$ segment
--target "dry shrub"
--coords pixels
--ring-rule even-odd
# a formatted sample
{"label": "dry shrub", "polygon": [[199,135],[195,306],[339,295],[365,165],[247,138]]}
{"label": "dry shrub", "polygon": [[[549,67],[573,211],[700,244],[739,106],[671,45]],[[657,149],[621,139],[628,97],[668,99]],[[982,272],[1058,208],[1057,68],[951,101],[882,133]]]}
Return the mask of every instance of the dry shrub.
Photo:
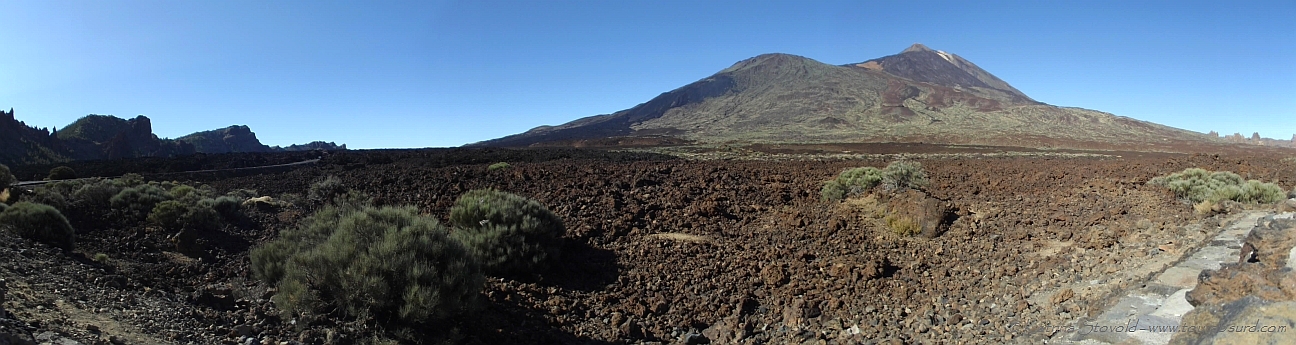
{"label": "dry shrub", "polygon": [[843,202],[842,206],[850,210],[861,212],[865,215],[871,218],[878,219],[883,218],[886,214],[886,208],[875,196],[871,194],[861,198],[854,198],[848,199]]}
{"label": "dry shrub", "polygon": [[910,236],[921,232],[921,227],[918,222],[908,217],[895,215],[889,215],[884,218],[887,225],[895,234],[903,236]]}

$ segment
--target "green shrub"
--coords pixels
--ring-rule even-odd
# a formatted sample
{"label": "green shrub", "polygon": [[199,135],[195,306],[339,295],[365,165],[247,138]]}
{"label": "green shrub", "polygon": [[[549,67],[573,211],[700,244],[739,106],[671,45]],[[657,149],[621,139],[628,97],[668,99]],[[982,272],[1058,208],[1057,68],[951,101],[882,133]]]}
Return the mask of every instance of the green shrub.
{"label": "green shrub", "polygon": [[75,202],[83,203],[89,206],[98,206],[106,209],[110,204],[112,198],[122,191],[122,186],[114,180],[96,180],[79,186],[71,195]]}
{"label": "green shrub", "polygon": [[109,260],[109,256],[107,254],[103,253],[98,253],[93,256],[93,261],[95,261],[101,263],[105,263]]}
{"label": "green shrub", "polygon": [[34,203],[48,205],[57,209],[63,212],[69,210],[69,201],[63,194],[59,192],[59,189],[51,184],[34,188],[30,194],[23,197],[24,200]]}
{"label": "green shrub", "polygon": [[190,206],[188,212],[183,215],[182,224],[186,229],[191,229],[210,230],[219,228],[221,225],[221,219],[219,213],[210,206],[199,203],[200,204]]}
{"label": "green shrub", "polygon": [[213,209],[218,214],[225,219],[230,220],[238,218],[240,214],[241,199],[230,196],[223,196],[213,199],[202,199],[198,205]]}
{"label": "green shrub", "polygon": [[492,190],[472,190],[460,196],[450,210],[449,222],[455,227],[453,237],[465,245],[478,260],[487,274],[499,276],[523,276],[544,272],[553,260],[557,260],[561,253],[562,237],[566,230],[561,219],[537,201],[509,193]]}
{"label": "green shrub", "polygon": [[0,224],[6,224],[12,226],[19,236],[68,250],[72,249],[74,245],[74,231],[67,219],[56,209],[47,205],[25,202],[19,202],[0,213]]}
{"label": "green shrub", "polygon": [[851,196],[860,195],[877,186],[881,185],[885,189],[894,191],[907,188],[916,189],[924,188],[930,183],[920,163],[908,161],[894,161],[883,169],[868,167],[851,168],[842,172],[833,180],[827,181],[821,191],[821,196],[828,200],[838,200]]}
{"label": "green shrub", "polygon": [[509,163],[505,162],[497,162],[499,163],[495,163],[488,166],[488,171],[492,171],[509,168],[512,166]]}
{"label": "green shrub", "polygon": [[65,166],[59,166],[50,170],[47,180],[62,180],[73,179],[77,178],[77,174],[72,168]]}
{"label": "green shrub", "polygon": [[147,220],[150,222],[169,230],[179,230],[182,226],[182,219],[189,210],[187,206],[180,202],[173,200],[158,202],[148,215]]}
{"label": "green shrub", "polygon": [[847,187],[848,194],[858,194],[879,184],[883,179],[883,171],[876,168],[870,167],[857,168],[849,169],[840,174],[837,180],[844,186]]}
{"label": "green shrub", "polygon": [[449,238],[445,229],[435,219],[421,215],[412,207],[365,207],[355,210],[326,206],[303,221],[302,226],[283,231],[279,238],[251,250],[252,271],[260,279],[279,288],[273,300],[279,308],[292,313],[334,311],[360,319],[372,319],[409,325],[445,320],[470,308],[485,283],[479,266],[459,243]]}
{"label": "green shrub", "polygon": [[201,197],[197,189],[191,186],[181,184],[183,185],[177,185],[169,189],[169,193],[173,199],[191,199]]}
{"label": "green shrub", "polygon": [[237,189],[235,190],[231,190],[224,195],[242,200],[244,200],[261,196],[256,190],[252,189]]}
{"label": "green shrub", "polygon": [[1271,183],[1265,183],[1254,180],[1247,181],[1235,173],[1224,171],[1214,172],[1198,168],[1188,168],[1181,172],[1155,178],[1149,181],[1148,184],[1166,187],[1174,193],[1177,197],[1195,204],[1208,200],[1214,202],[1226,200],[1254,203],[1272,203],[1282,200],[1283,194],[1281,187]]}
{"label": "green shrub", "polygon": [[883,187],[889,190],[912,189],[921,189],[926,188],[929,184],[929,180],[920,163],[911,161],[894,161],[881,171]]}
{"label": "green shrub", "polygon": [[5,164],[0,164],[0,190],[6,189],[12,185],[17,182],[16,176],[13,176],[9,168]]}
{"label": "green shrub", "polygon": [[111,205],[115,210],[119,210],[127,219],[134,220],[138,220],[147,216],[158,203],[171,199],[170,194],[162,188],[151,184],[143,184],[138,186],[123,189],[109,200]]}
{"label": "green shrub", "polygon": [[188,204],[175,200],[168,200],[157,203],[147,217],[148,221],[169,230],[176,231],[184,229],[193,229],[208,230],[218,228],[220,224],[220,219],[217,211],[208,203]]}
{"label": "green shrub", "polygon": [[348,190],[341,180],[334,176],[329,176],[324,179],[313,184],[309,188],[307,194],[307,198],[312,204],[321,205],[331,202],[338,196],[345,194]]}
{"label": "green shrub", "polygon": [[[69,189],[75,188],[71,195],[67,212],[69,217],[82,221],[96,222],[109,218],[111,207],[111,199],[122,191],[120,184],[115,180],[101,179],[87,181],[82,179],[72,183],[77,184],[68,186]],[[64,183],[55,183],[59,185]]]}
{"label": "green shrub", "polygon": [[1,202],[0,203],[0,212],[2,212],[8,209],[9,208],[8,204]]}
{"label": "green shrub", "polygon": [[142,175],[134,173],[128,173],[116,179],[113,179],[114,184],[115,184],[120,188],[126,188],[138,186],[144,184],[144,180]]}
{"label": "green shrub", "polygon": [[826,182],[821,190],[821,195],[824,200],[840,200],[846,197],[847,191],[846,187],[836,180],[835,179]]}
{"label": "green shrub", "polygon": [[1241,194],[1237,201],[1241,202],[1258,203],[1273,203],[1281,201],[1285,199],[1286,195],[1282,188],[1272,183],[1266,183],[1256,180],[1248,180],[1245,184],[1241,186]]}

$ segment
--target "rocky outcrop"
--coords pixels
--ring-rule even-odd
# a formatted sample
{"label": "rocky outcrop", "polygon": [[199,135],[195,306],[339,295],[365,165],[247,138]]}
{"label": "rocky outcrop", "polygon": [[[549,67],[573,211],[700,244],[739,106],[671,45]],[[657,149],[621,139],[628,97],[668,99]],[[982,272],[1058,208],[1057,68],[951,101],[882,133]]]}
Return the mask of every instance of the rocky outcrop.
{"label": "rocky outcrop", "polygon": [[911,220],[917,223],[920,235],[927,238],[934,238],[945,232],[954,219],[955,214],[951,203],[932,197],[925,193],[917,190],[907,189],[892,195],[887,202],[888,214],[894,216]]}
{"label": "rocky outcrop", "polygon": [[1296,273],[1289,269],[1285,269],[1291,249],[1296,246],[1296,220],[1267,218],[1262,220],[1260,226],[1254,228],[1248,236],[1238,262],[1224,265],[1218,270],[1206,270],[1200,275],[1197,287],[1186,295],[1187,300],[1195,306],[1210,305],[1219,305],[1240,299],[1247,296],[1255,296],[1272,301],[1289,301],[1296,300]]}
{"label": "rocky outcrop", "polygon": [[141,115],[131,119],[122,119],[114,116],[92,114],[81,118],[61,130],[30,127],[14,118],[14,111],[0,111],[0,163],[12,166],[56,163],[77,160],[113,159],[139,157],[169,157],[198,153],[267,152],[325,150],[345,150],[346,146],[331,142],[317,141],[302,145],[293,145],[286,147],[270,147],[262,144],[248,126],[238,125],[216,130],[193,133],[175,140],[160,138],[153,133],[150,118]]}
{"label": "rocky outcrop", "polygon": [[1289,213],[1263,218],[1247,237],[1237,263],[1223,264],[1220,269],[1203,271],[1198,278],[1198,286],[1184,296],[1196,309],[1184,315],[1182,325],[1195,327],[1197,332],[1178,332],[1170,344],[1228,343],[1245,344],[1287,344],[1296,330],[1296,274],[1290,262],[1291,253],[1296,244],[1296,222]]}
{"label": "rocky outcrop", "polygon": [[14,110],[10,108],[8,112],[0,110],[0,164],[13,166],[17,165],[39,163],[50,163],[68,160],[67,150],[57,138],[56,133],[49,130],[31,127],[22,122],[15,119]]}
{"label": "rocky outcrop", "polygon": [[178,138],[177,140],[192,144],[197,152],[208,153],[253,152],[269,152],[271,148],[261,143],[247,125],[235,125],[226,128],[195,133]]}

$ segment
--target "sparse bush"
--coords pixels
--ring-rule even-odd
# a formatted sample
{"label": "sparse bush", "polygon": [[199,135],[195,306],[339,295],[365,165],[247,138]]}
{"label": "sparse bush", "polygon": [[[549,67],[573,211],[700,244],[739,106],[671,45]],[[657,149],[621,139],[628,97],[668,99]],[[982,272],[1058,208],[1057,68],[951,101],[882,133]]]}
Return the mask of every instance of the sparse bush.
{"label": "sparse bush", "polygon": [[144,184],[144,180],[142,175],[134,173],[127,173],[120,177],[112,180],[116,185],[121,188],[126,188],[138,186]]}
{"label": "sparse bush", "polygon": [[158,203],[171,199],[170,194],[165,190],[160,187],[150,184],[143,184],[138,186],[123,189],[117,194],[110,199],[110,203],[113,208],[122,212],[127,219],[136,220],[142,219],[149,214]]}
{"label": "sparse bush", "polygon": [[72,168],[65,166],[59,166],[50,170],[47,180],[62,180],[73,179],[77,178],[76,172]]}
{"label": "sparse bush", "polygon": [[847,191],[846,187],[835,179],[826,182],[821,190],[821,197],[825,200],[840,200],[846,197]]}
{"label": "sparse bush", "polygon": [[299,193],[282,193],[277,199],[283,203],[290,205],[304,205],[306,199]]}
{"label": "sparse bush", "polygon": [[894,161],[881,171],[882,179],[882,185],[889,190],[912,189],[923,189],[929,185],[928,177],[922,167],[921,163],[910,161]]}
{"label": "sparse bush", "polygon": [[98,253],[94,255],[93,260],[94,261],[101,263],[105,263],[109,260],[109,256],[107,254],[103,253]]}
{"label": "sparse bush", "polygon": [[237,190],[232,190],[224,195],[232,197],[242,200],[244,200],[261,196],[256,190],[250,189],[235,189]]}
{"label": "sparse bush", "polygon": [[184,200],[188,199],[191,200],[201,196],[200,195],[197,189],[191,186],[181,184],[183,185],[177,185],[169,189],[169,192],[173,199]]}
{"label": "sparse bush", "polygon": [[123,188],[116,180],[98,180],[81,185],[72,193],[72,198],[78,203],[83,203],[89,206],[101,207],[105,209],[109,206],[113,197],[120,193]]}
{"label": "sparse bush", "polygon": [[209,206],[199,203],[199,204],[191,206],[182,219],[183,226],[188,229],[210,230],[219,228],[221,225],[220,216],[216,210]]}
{"label": "sparse bush", "polygon": [[168,230],[177,231],[184,229],[192,229],[205,230],[214,229],[220,226],[219,215],[209,203],[188,204],[175,200],[168,200],[157,203],[148,216],[147,220]]}
{"label": "sparse bush", "polygon": [[1163,186],[1169,189],[1178,197],[1195,204],[1208,200],[1215,202],[1227,200],[1249,203],[1273,203],[1283,199],[1283,193],[1281,187],[1271,183],[1265,183],[1255,180],[1246,181],[1240,176],[1234,173],[1225,171],[1214,172],[1198,168],[1188,168],[1181,172],[1155,178],[1149,181],[1148,184]]}
{"label": "sparse bush", "polygon": [[821,196],[827,200],[839,200],[847,197],[864,194],[869,190],[879,185],[888,190],[894,191],[907,188],[916,189],[924,188],[930,183],[920,163],[908,161],[894,161],[883,169],[868,167],[853,168],[842,172],[833,180],[826,182],[821,191]]}
{"label": "sparse bush", "polygon": [[910,236],[921,232],[921,226],[915,221],[907,217],[894,215],[885,216],[885,221],[887,225],[895,234],[903,236]]}
{"label": "sparse bush", "polygon": [[63,212],[69,210],[69,202],[64,194],[60,193],[59,189],[51,184],[34,188],[30,194],[24,196],[23,199],[27,201],[51,206]]}
{"label": "sparse bush", "polygon": [[872,188],[882,182],[884,175],[883,171],[872,167],[863,167],[861,168],[848,169],[839,175],[838,180],[843,186],[847,188],[848,194],[854,195],[862,193],[867,190]]}
{"label": "sparse bush", "polygon": [[0,164],[0,190],[6,189],[13,185],[17,180],[15,176],[13,176],[9,168],[5,164]]}
{"label": "sparse bush", "polygon": [[352,317],[413,325],[444,320],[470,308],[484,283],[479,266],[459,243],[449,238],[447,232],[435,219],[421,215],[412,207],[364,207],[358,210],[345,210],[332,206],[326,206],[305,220],[300,227],[283,231],[279,239],[253,249],[251,255],[253,273],[260,279],[279,288],[274,300],[278,307],[293,313],[337,311]]}
{"label": "sparse bush", "polygon": [[67,219],[56,209],[47,205],[25,202],[19,202],[0,213],[0,224],[6,224],[12,226],[19,236],[68,250],[72,249],[74,245],[74,231]]}
{"label": "sparse bush", "polygon": [[509,168],[512,166],[509,163],[505,162],[497,162],[499,163],[495,163],[488,166],[488,171],[492,171]]}
{"label": "sparse bush", "polygon": [[179,230],[182,226],[182,219],[189,210],[183,203],[173,200],[158,202],[148,215],[148,221],[169,230]]}
{"label": "sparse bush", "polygon": [[198,203],[199,205],[213,209],[218,214],[225,219],[230,220],[238,218],[240,210],[241,200],[238,198],[230,196],[222,196],[214,199],[204,199]]}
{"label": "sparse bush", "polygon": [[1193,205],[1194,211],[1198,214],[1202,216],[1209,216],[1218,212],[1219,210],[1219,204],[1215,201],[1207,199]]}
{"label": "sparse bush", "polygon": [[341,180],[334,176],[328,176],[328,177],[311,185],[308,190],[307,199],[314,204],[319,205],[331,202],[338,196],[345,194],[348,190]]}
{"label": "sparse bush", "polygon": [[472,190],[460,196],[450,210],[449,222],[455,227],[453,237],[465,245],[478,260],[487,274],[499,276],[525,276],[546,271],[551,262],[558,259],[561,253],[561,241],[566,229],[561,219],[537,201],[509,193],[492,190]]}

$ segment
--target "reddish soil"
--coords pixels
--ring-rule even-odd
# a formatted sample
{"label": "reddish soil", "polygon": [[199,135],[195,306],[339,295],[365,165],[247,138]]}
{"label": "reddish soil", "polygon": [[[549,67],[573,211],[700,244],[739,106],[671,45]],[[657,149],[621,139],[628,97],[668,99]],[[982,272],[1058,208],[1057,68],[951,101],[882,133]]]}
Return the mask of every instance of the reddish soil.
{"label": "reddish soil", "polygon": [[[962,154],[953,158],[919,159],[932,179],[929,194],[952,204],[958,216],[943,235],[932,239],[894,236],[854,204],[819,200],[820,184],[848,167],[885,165],[890,161],[695,161],[644,154],[622,154],[575,150],[410,150],[334,153],[315,166],[241,176],[186,176],[220,190],[255,189],[261,194],[304,193],[309,184],[331,174],[385,204],[408,204],[443,219],[456,196],[475,188],[494,188],[538,199],[566,221],[568,232],[563,263],[534,282],[490,278],[483,294],[486,308],[454,324],[467,343],[614,343],[648,341],[786,343],[822,340],[827,343],[895,342],[1032,342],[1048,335],[1019,325],[1055,322],[1100,309],[1107,292],[1064,294],[1063,289],[1100,278],[1140,257],[1157,254],[1155,245],[1184,236],[1184,225],[1196,220],[1191,208],[1146,180],[1190,167],[1230,171],[1290,188],[1296,184],[1296,165],[1277,154],[1237,155],[1132,154],[1121,157],[1036,156],[1003,158],[976,155],[999,148],[925,146],[913,151]],[[90,229],[78,234],[77,260],[58,259],[65,254],[17,239],[13,242],[41,248],[7,258],[74,267],[58,269],[23,263],[0,266],[0,277],[32,287],[26,276],[77,276],[66,283],[108,276],[123,276],[103,296],[161,296],[175,312],[159,314],[163,321],[125,314],[110,306],[101,314],[161,340],[215,344],[239,339],[239,330],[254,338],[322,343],[328,338],[357,340],[375,331],[340,320],[321,319],[294,326],[277,317],[266,286],[249,278],[247,248],[267,240],[305,215],[302,209],[251,211],[246,230],[226,230],[205,239],[208,252],[201,261],[169,257],[166,239],[138,229]],[[25,322],[37,321],[36,331],[54,330],[88,343],[103,336],[74,321],[58,321],[35,308],[51,295],[27,291],[17,300],[13,291],[5,306]],[[116,259],[106,266],[83,259],[100,251]],[[889,151],[865,145],[817,148],[823,150]],[[490,172],[488,163],[508,161],[513,167]],[[104,303],[83,295],[91,309]],[[693,237],[652,236],[661,233],[683,233]],[[800,149],[757,147],[769,151]]]}

